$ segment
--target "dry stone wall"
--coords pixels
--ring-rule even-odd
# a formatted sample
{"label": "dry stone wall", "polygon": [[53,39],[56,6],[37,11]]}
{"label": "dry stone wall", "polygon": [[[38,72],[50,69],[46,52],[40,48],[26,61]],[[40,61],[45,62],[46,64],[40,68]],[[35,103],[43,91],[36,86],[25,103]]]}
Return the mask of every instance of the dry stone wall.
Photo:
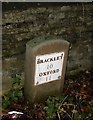
{"label": "dry stone wall", "polygon": [[28,41],[32,40],[37,37],[50,35],[53,36],[59,36],[66,40],[70,42],[70,49],[68,59],[67,69],[67,73],[65,74],[74,74],[79,71],[82,70],[88,70],[92,69],[92,61],[91,63],[92,57],[92,42],[93,22],[93,4],[89,3],[73,3],[75,4],[69,3],[50,4],[48,3],[38,3],[34,4],[28,3],[3,3],[2,20],[2,40],[3,46],[2,44],[3,66],[3,90],[6,91],[11,88],[11,76],[14,74],[19,74],[17,73],[24,75],[25,52],[26,44]]}

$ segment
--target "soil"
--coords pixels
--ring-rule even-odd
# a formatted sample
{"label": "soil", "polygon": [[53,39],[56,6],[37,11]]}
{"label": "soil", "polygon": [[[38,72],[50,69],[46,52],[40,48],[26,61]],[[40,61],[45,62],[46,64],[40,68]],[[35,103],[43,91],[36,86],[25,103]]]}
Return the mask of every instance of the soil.
{"label": "soil", "polygon": [[[70,116],[70,113],[72,109],[72,108],[69,107],[69,104],[77,104],[76,109],[79,113],[80,114],[88,114],[91,116],[87,118],[89,119],[82,118],[77,120],[93,120],[93,111],[91,113],[91,110],[93,110],[93,73],[92,71],[83,71],[76,75],[72,76],[67,76],[64,84],[64,88],[62,96],[63,95],[67,97],[71,97],[74,96],[75,98],[73,102],[71,103],[70,103],[67,101],[64,102],[64,103],[66,107],[66,109],[64,108],[69,114]],[[8,117],[10,116],[7,113],[10,111],[19,111],[24,113],[23,115],[19,117],[18,115],[15,119],[16,120],[51,120],[49,119],[48,119],[48,115],[44,108],[44,107],[48,105],[47,104],[46,101],[44,105],[44,103],[36,104],[33,106],[31,106],[29,102],[24,99],[24,97],[20,97],[18,101],[12,102],[10,106],[5,110],[2,113],[2,120],[15,120]],[[61,118],[63,114],[60,113],[59,115],[61,116],[56,116],[56,120],[71,120],[71,117],[67,118],[67,115],[64,119],[62,118]],[[82,103],[79,101],[83,101],[84,104],[80,104]],[[84,102],[85,100],[85,104]],[[72,120],[74,120],[73,118]]]}

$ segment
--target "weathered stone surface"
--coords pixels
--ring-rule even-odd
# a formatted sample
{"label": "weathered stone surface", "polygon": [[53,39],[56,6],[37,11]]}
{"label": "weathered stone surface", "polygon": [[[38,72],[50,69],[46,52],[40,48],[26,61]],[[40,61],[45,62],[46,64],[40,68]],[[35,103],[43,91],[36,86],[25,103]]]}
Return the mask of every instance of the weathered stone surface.
{"label": "weathered stone surface", "polygon": [[[24,63],[25,65],[24,61],[25,57],[24,59],[24,54],[22,54],[20,55],[14,56],[10,58],[6,58],[2,60],[2,69],[3,67],[2,72],[3,72],[2,79],[2,89],[3,89],[2,93],[6,92],[6,91],[10,90],[12,83],[12,76],[16,74],[19,74],[24,76]],[[21,82],[24,82],[24,78],[23,81]]]}
{"label": "weathered stone surface", "polygon": [[[93,5],[88,3],[84,4],[85,3],[77,4],[70,4],[50,5],[31,5],[23,4],[21,3],[17,8],[15,3],[10,3],[8,7],[8,3],[4,3],[3,7],[2,16],[2,36],[3,48],[2,46],[3,52],[3,73],[7,73],[5,81],[9,81],[9,84],[11,84],[10,80],[6,80],[13,74],[20,73],[24,73],[24,63],[25,59],[24,54],[26,49],[26,43],[36,37],[38,37],[44,35],[51,35],[60,36],[71,43],[70,47],[69,56],[67,67],[67,73],[65,74],[73,74],[81,70],[92,69],[92,50],[93,44],[91,43],[92,41],[93,23],[92,18],[93,20]],[[4,89],[6,85],[7,86],[6,82],[4,82]],[[16,61],[12,63],[11,61]],[[6,62],[7,60],[8,58],[8,62]],[[3,77],[4,81],[5,77]]]}
{"label": "weathered stone surface", "polygon": [[[34,39],[28,42],[26,48],[26,61],[25,68],[26,77],[24,83],[24,88],[26,100],[27,98],[31,103],[38,102],[45,100],[48,96],[53,95],[51,96],[57,95],[62,93],[65,76],[66,67],[68,52],[69,46],[69,42],[66,41],[62,39],[56,39],[56,37],[55,36],[53,40],[53,37],[46,36],[44,37],[39,37],[38,39]],[[45,54],[48,58],[48,62],[46,63],[41,61],[44,60],[46,61],[44,56]],[[45,75],[47,73],[43,74],[43,72],[48,72],[49,74],[52,70],[52,74]],[[49,61],[49,57],[52,55],[51,60],[52,58],[52,61]],[[54,54],[56,54],[58,57],[56,58]],[[59,52],[61,56],[57,55]],[[42,76],[40,75],[41,73],[45,76]],[[53,57],[55,57],[54,61],[53,61]],[[56,71],[53,73],[54,69]],[[42,56],[42,58],[40,57],[38,56]],[[56,61],[57,63],[57,64],[55,63]],[[57,65],[60,64],[60,66]],[[52,67],[49,66],[52,65]],[[42,67],[41,65],[42,63]],[[42,68],[43,66],[43,70]],[[55,75],[56,73],[56,77]],[[58,74],[58,78],[57,76]],[[63,67],[60,67],[61,66]]]}
{"label": "weathered stone surface", "polygon": [[2,61],[0,57],[0,97],[2,93]]}
{"label": "weathered stone surface", "polygon": [[[42,35],[52,34],[53,35],[59,35],[63,37],[72,43],[74,40],[75,42],[77,38],[83,40],[84,38],[82,39],[80,38],[85,36],[86,38],[86,32],[87,34],[87,38],[89,38],[92,30],[93,29],[92,24],[91,18],[92,10],[92,5],[88,4],[89,5],[75,5],[69,6],[71,5],[65,6],[52,6],[45,7],[47,6],[41,7],[32,7],[25,10],[11,10],[3,12],[2,22],[3,24],[3,41],[4,39],[3,46],[3,50],[4,56],[11,56],[15,54],[20,54],[20,51],[23,52],[25,51],[25,46],[26,42],[35,37]],[[19,52],[16,50],[20,49]],[[73,10],[74,8],[74,12]],[[20,45],[21,43],[21,47]],[[11,50],[12,48],[12,52]]]}

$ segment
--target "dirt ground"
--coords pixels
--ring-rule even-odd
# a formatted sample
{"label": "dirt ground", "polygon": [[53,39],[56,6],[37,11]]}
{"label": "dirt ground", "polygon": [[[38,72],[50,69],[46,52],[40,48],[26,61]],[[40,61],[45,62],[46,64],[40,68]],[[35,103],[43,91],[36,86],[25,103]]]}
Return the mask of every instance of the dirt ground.
{"label": "dirt ground", "polygon": [[[16,116],[14,119],[17,120],[93,120],[93,72],[91,71],[84,71],[74,76],[70,76],[66,77],[66,80],[65,80],[63,93],[61,97],[60,96],[52,97],[50,96],[47,101],[46,99],[45,105],[44,103],[36,104],[32,107],[29,103],[30,102],[25,101],[24,97],[19,98],[17,101],[11,102],[11,104],[7,109],[3,110],[2,115],[2,120],[13,120],[13,119],[11,116],[9,119],[9,115],[7,113],[10,111],[18,111],[23,112],[23,115],[21,116]],[[63,99],[62,97],[63,95]],[[56,116],[53,116],[54,115]]]}

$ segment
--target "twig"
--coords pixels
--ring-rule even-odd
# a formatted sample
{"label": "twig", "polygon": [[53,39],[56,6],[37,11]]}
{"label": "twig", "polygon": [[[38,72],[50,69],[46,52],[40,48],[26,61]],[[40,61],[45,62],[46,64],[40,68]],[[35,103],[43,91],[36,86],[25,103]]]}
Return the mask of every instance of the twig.
{"label": "twig", "polygon": [[76,105],[74,105],[74,108],[72,114],[72,118],[74,118],[74,116],[76,109]]}
{"label": "twig", "polygon": [[[68,94],[63,100],[59,107],[58,108],[57,114],[59,119],[60,120],[61,120],[59,112],[60,109],[63,104],[68,97]],[[71,120],[72,120],[72,117],[64,110],[61,111],[65,113],[66,113]]]}
{"label": "twig", "polygon": [[67,99],[68,95],[67,95],[62,102],[62,105],[66,99]]}
{"label": "twig", "polygon": [[61,120],[59,112],[57,112],[58,118],[60,120]]}
{"label": "twig", "polygon": [[65,103],[67,104],[65,104],[64,102],[63,106],[74,106],[74,104]]}
{"label": "twig", "polygon": [[73,120],[73,119],[66,111],[66,113],[71,120]]}
{"label": "twig", "polygon": [[63,100],[59,107],[58,108],[59,111],[61,107],[65,101],[68,97],[68,94]]}
{"label": "twig", "polygon": [[67,99],[68,95],[63,99],[62,103],[59,105],[57,112],[59,120],[60,120],[60,117],[59,112],[61,107],[66,99]]}
{"label": "twig", "polygon": [[61,110],[65,113],[66,113],[68,117],[72,120],[74,119],[64,110]]}

